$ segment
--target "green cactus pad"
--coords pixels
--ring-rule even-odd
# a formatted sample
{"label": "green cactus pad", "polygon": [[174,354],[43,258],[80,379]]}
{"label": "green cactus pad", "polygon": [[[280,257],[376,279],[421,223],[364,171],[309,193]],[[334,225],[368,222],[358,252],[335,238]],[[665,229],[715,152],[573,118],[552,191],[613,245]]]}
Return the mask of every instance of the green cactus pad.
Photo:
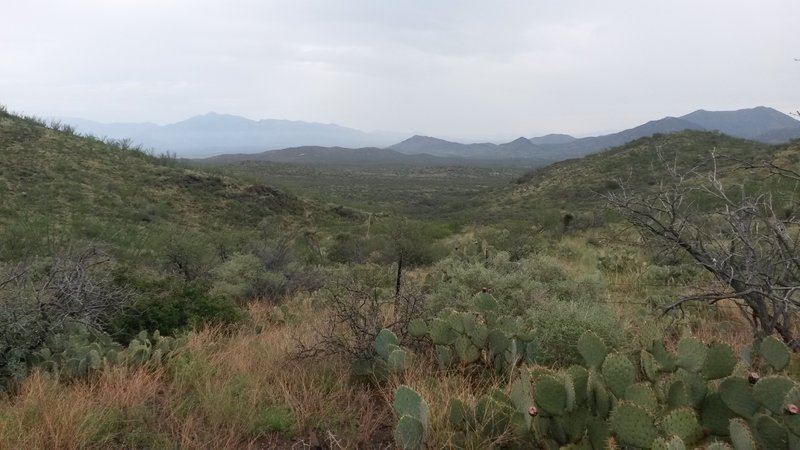
{"label": "green cactus pad", "polygon": [[423,448],[425,436],[424,428],[421,421],[410,416],[402,416],[399,420],[397,425],[394,430],[394,438],[399,447],[409,450],[414,450]]}
{"label": "green cactus pad", "polygon": [[705,379],[699,374],[686,371],[680,368],[677,372],[678,379],[682,380],[686,388],[688,398],[692,406],[697,407],[701,404],[707,393],[708,387]]}
{"label": "green cactus pad", "polygon": [[411,353],[408,351],[399,347],[395,348],[397,349],[392,350],[387,359],[387,365],[390,372],[394,373],[398,373],[406,370],[411,365],[412,361]]}
{"label": "green cactus pad", "polygon": [[610,433],[608,422],[598,417],[590,417],[587,424],[587,436],[592,448],[595,449],[603,449],[608,448],[608,441]]}
{"label": "green cactus pad", "polygon": [[629,359],[624,354],[617,353],[607,355],[602,366],[602,372],[604,380],[606,384],[614,395],[618,398],[622,398],[628,386],[634,382],[636,377],[636,369]]}
{"label": "green cactus pad", "polygon": [[708,429],[713,435],[721,436],[725,436],[729,435],[729,426],[730,420],[738,416],[726,406],[718,393],[712,393],[707,396],[702,403],[700,411],[701,417],[701,422],[704,428]]}
{"label": "green cactus pad", "polygon": [[521,360],[524,355],[523,350],[521,346],[516,338],[510,340],[510,345],[503,354],[505,361],[507,367],[515,367]]}
{"label": "green cactus pad", "polygon": [[530,428],[532,419],[529,413],[530,407],[534,406],[533,391],[531,384],[527,376],[519,376],[514,382],[511,387],[510,398],[514,406],[516,412],[523,414],[523,419],[529,429]]}
{"label": "green cactus pad", "polygon": [[408,329],[409,334],[413,337],[418,338],[424,337],[428,332],[428,327],[424,320],[417,318],[409,322]]}
{"label": "green cactus pad", "polygon": [[645,350],[640,350],[640,361],[641,371],[649,381],[654,382],[658,379],[658,365],[655,359],[652,354]]}
{"label": "green cactus pad", "polygon": [[439,345],[435,346],[435,351],[436,359],[438,364],[441,369],[447,369],[452,365],[454,360],[454,356],[452,351],[450,347]]}
{"label": "green cactus pad", "polygon": [[752,387],[747,380],[741,377],[728,377],[721,382],[718,391],[722,400],[728,408],[741,417],[750,418],[755,413],[759,406],[754,396]]}
{"label": "green cactus pad", "polygon": [[483,323],[475,322],[468,325],[468,327],[465,323],[465,331],[472,341],[472,342],[476,347],[481,348],[487,347],[486,346],[488,338],[488,328]]}
{"label": "green cactus pad", "polygon": [[597,372],[591,371],[589,376],[587,397],[587,401],[590,407],[598,417],[606,418],[611,408],[611,398],[605,384]]}
{"label": "green cactus pad", "polygon": [[577,347],[579,352],[588,366],[592,368],[600,368],[608,352],[606,345],[600,337],[595,333],[591,331],[586,331],[581,336],[578,341]]}
{"label": "green cactus pad", "polygon": [[[428,433],[429,413],[429,409],[427,404],[415,390],[405,385],[401,385],[395,390],[394,411],[397,416],[401,421],[405,417],[409,417],[414,419],[419,422],[422,427],[423,432],[422,441]],[[410,437],[407,435],[403,435],[404,440]],[[405,427],[416,428],[409,425],[405,425]],[[409,448],[416,448],[414,447],[406,447]]]}
{"label": "green cactus pad", "polygon": [[730,421],[729,430],[730,437],[734,448],[737,450],[756,450],[756,444],[751,431],[749,427],[745,421],[739,418],[735,418]]}
{"label": "green cactus pad", "polygon": [[773,336],[768,336],[763,340],[759,346],[760,355],[764,358],[770,366],[779,371],[784,369],[789,364],[790,358],[790,352],[787,346],[782,342]]}
{"label": "green cactus pad", "polygon": [[552,416],[559,416],[565,413],[567,406],[567,389],[562,381],[553,376],[548,375],[544,375],[537,380],[534,388],[535,402],[538,407],[546,414]]}
{"label": "green cactus pad", "polygon": [[610,422],[611,428],[618,438],[619,443],[642,448],[649,448],[654,440],[657,436],[657,430],[652,416],[644,409],[632,403],[623,401],[619,403],[611,418]]}
{"label": "green cactus pad", "polygon": [[502,330],[496,328],[489,331],[487,341],[488,339],[489,349],[496,355],[501,354],[507,350],[510,345],[510,340],[505,334]]}
{"label": "green cactus pad", "polygon": [[435,345],[451,345],[459,336],[450,326],[446,321],[439,318],[435,318],[431,320],[429,329],[430,337]]}
{"label": "green cactus pad", "polygon": [[677,349],[677,365],[682,368],[690,372],[699,372],[703,367],[706,356],[706,346],[699,340],[691,337],[682,339],[679,341]]}
{"label": "green cactus pad", "polygon": [[497,309],[497,302],[492,295],[486,292],[481,292],[474,297],[474,305],[476,310],[482,313],[493,311]]}
{"label": "green cactus pad", "polygon": [[702,437],[703,432],[696,415],[693,409],[686,407],[673,410],[662,419],[660,426],[666,436],[678,436],[683,441],[688,444],[693,444]]}
{"label": "green cactus pad", "polygon": [[[800,415],[783,414],[784,423],[794,436],[800,436]],[[792,404],[800,407],[800,386],[795,385],[787,394],[784,399],[784,405],[788,405]]]}
{"label": "green cactus pad", "polygon": [[384,359],[388,359],[391,350],[390,346],[396,346],[400,343],[397,337],[391,330],[384,328],[378,334],[375,339],[374,346],[375,351]]}
{"label": "green cactus pad", "polygon": [[684,381],[676,377],[672,377],[672,378],[665,380],[664,386],[665,398],[667,405],[672,408],[684,406],[688,406],[692,404],[689,394],[689,389],[684,382]]}
{"label": "green cactus pad", "polygon": [[760,448],[775,450],[788,450],[788,436],[786,428],[771,417],[766,415],[757,415],[754,421],[755,436]]}
{"label": "green cactus pad", "polygon": [[466,336],[461,336],[454,342],[454,350],[459,359],[462,364],[470,364],[476,361],[480,358],[481,354],[479,349],[473,345],[472,341]]}
{"label": "green cactus pad", "polygon": [[575,402],[578,404],[586,404],[587,399],[589,372],[582,366],[573,365],[568,368],[567,372],[572,380],[575,392]]}
{"label": "green cactus pad", "polygon": [[734,351],[729,345],[722,343],[713,343],[708,349],[705,361],[702,370],[702,374],[705,379],[710,380],[723,378],[731,375],[737,363],[737,359]]}
{"label": "green cactus pad", "polygon": [[657,340],[653,342],[652,353],[659,366],[659,369],[664,372],[674,372],[677,367],[677,359],[676,355],[666,350],[662,341]]}
{"label": "green cactus pad", "polygon": [[760,379],[753,387],[753,394],[757,401],[766,408],[775,414],[782,414],[784,409],[784,401],[787,394],[796,384],[791,379],[781,376],[769,376]]}
{"label": "green cactus pad", "polygon": [[565,433],[567,438],[567,442],[571,442],[575,443],[580,442],[585,435],[588,421],[590,414],[588,409],[582,408],[578,408],[561,417],[555,419],[560,421],[561,426]]}
{"label": "green cactus pad", "polygon": [[650,385],[643,383],[639,383],[637,384],[631,384],[625,391],[624,399],[630,402],[642,407],[651,412],[654,412],[658,406],[658,402],[654,392]]}

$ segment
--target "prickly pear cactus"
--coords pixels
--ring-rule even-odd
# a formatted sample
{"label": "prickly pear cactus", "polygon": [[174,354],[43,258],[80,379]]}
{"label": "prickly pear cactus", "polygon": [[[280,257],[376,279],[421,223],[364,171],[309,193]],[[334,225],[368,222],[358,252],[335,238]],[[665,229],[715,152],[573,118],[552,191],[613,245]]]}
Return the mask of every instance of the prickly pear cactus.
{"label": "prickly pear cactus", "polygon": [[759,347],[759,353],[772,368],[777,371],[781,371],[788,366],[790,359],[790,352],[785,344],[773,336],[769,336],[763,339]]}
{"label": "prickly pear cactus", "polygon": [[577,344],[579,352],[588,366],[592,368],[599,368],[602,364],[608,352],[606,345],[599,336],[593,332],[589,331],[582,334]]}
{"label": "prickly pear cactus", "polygon": [[401,385],[395,390],[394,412],[398,418],[398,422],[394,430],[394,436],[397,443],[403,449],[415,450],[424,448],[429,426],[429,410],[427,405],[418,393],[411,388],[405,385]]}
{"label": "prickly pear cactus", "polygon": [[653,442],[658,437],[658,431],[656,427],[654,418],[643,408],[630,402],[620,402],[611,417],[610,423],[611,427],[621,444],[629,445],[641,448],[650,448]]}

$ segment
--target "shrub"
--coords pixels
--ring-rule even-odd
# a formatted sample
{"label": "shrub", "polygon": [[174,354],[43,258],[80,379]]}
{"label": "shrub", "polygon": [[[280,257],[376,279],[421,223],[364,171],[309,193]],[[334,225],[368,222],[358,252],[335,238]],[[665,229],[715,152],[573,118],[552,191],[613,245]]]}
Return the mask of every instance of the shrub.
{"label": "shrub", "polygon": [[588,330],[594,331],[598,335],[603,338],[610,348],[618,348],[623,344],[625,337],[616,314],[607,305],[596,303],[552,301],[544,304],[530,313],[526,322],[532,327],[535,338],[539,345],[540,359],[538,363],[548,365],[565,365],[580,363],[581,357],[574,345],[583,333]]}
{"label": "shrub", "polygon": [[120,315],[113,323],[113,336],[126,343],[141,330],[158,330],[162,333],[173,335],[190,326],[196,326],[207,323],[214,324],[227,324],[237,322],[241,317],[241,313],[233,302],[222,297],[211,295],[204,286],[196,284],[182,284],[175,287],[162,298],[148,297],[138,301]]}

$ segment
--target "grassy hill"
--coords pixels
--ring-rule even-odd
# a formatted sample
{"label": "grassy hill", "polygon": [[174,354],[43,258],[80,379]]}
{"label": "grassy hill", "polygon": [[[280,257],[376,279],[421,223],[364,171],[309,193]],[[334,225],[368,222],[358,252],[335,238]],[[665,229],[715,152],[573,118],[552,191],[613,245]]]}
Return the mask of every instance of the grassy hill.
{"label": "grassy hill", "polygon": [[109,144],[100,140],[51,129],[36,121],[5,113],[0,117],[0,259],[8,260],[28,255],[46,253],[59,241],[78,239],[97,239],[127,247],[158,249],[162,234],[189,230],[204,234],[253,227],[266,218],[300,216],[310,205],[295,197],[262,184],[245,183],[211,173],[179,167],[173,159],[150,156],[119,142]]}
{"label": "grassy hill", "polygon": [[[618,190],[623,184],[627,189],[646,190],[656,187],[667,175],[664,164],[659,161],[659,155],[679,169],[696,168],[698,177],[703,177],[712,169],[709,160],[712,151],[717,157],[717,168],[725,180],[753,185],[757,189],[767,189],[782,181],[775,179],[767,179],[765,171],[751,170],[736,170],[744,164],[765,161],[780,161],[783,166],[796,167],[800,148],[797,144],[775,146],[732,137],[719,133],[700,131],[686,131],[639,139],[628,144],[578,159],[568,160],[528,172],[516,180],[516,185],[488,194],[484,214],[497,220],[542,220],[551,224],[566,212],[601,215],[607,214],[600,195]],[[792,188],[784,185],[783,190]]]}

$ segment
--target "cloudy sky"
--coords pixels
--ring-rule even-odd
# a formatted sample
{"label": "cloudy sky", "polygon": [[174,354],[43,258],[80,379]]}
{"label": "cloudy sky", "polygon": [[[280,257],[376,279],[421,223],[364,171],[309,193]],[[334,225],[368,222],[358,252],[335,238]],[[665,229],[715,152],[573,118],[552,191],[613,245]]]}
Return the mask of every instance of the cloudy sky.
{"label": "cloudy sky", "polygon": [[331,122],[368,131],[387,130],[453,137],[520,135],[563,132],[579,135],[627,128],[651,119],[703,109],[720,110],[766,105],[787,112],[800,108],[800,41],[797,31],[800,18],[800,0],[637,0],[603,1],[483,0],[4,0],[0,22],[0,102],[12,110],[46,116],[76,116],[105,122],[122,121],[168,123],[211,111],[251,117]]}

